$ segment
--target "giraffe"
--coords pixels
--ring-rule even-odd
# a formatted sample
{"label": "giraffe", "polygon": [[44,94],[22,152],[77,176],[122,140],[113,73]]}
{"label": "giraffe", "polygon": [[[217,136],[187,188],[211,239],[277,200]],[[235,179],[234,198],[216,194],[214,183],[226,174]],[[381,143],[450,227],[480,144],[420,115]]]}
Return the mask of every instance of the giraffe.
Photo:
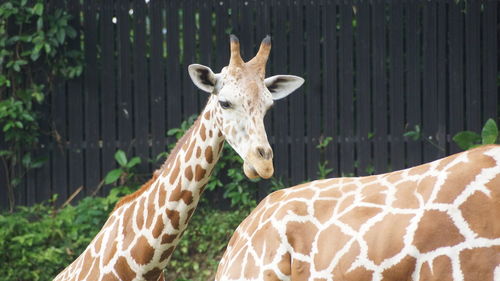
{"label": "giraffe", "polygon": [[224,141],[228,142],[244,160],[244,171],[248,178],[269,178],[273,175],[272,150],[268,142],[263,122],[264,116],[275,100],[282,99],[302,85],[304,79],[290,75],[277,75],[265,79],[265,67],[271,48],[271,43],[269,35],[263,40],[256,56],[246,63],[240,56],[240,45],[235,35],[230,36],[230,60],[229,65],[216,74],[207,66],[193,64],[188,67],[189,74],[195,85],[202,90],[211,94],[205,108],[193,125],[178,142],[161,168],[155,172],[152,178],[137,191],[119,201],[101,230],[82,254],[54,279],[59,280],[164,280],[162,272],[181,237],[195,209],[201,194],[221,153]]}
{"label": "giraffe", "polygon": [[415,281],[446,280],[477,281],[500,280],[500,145],[489,145],[453,155],[430,163],[399,171],[374,176],[318,180],[274,192],[266,197],[239,226],[230,241],[218,268],[215,280],[220,281],[238,280],[349,281],[390,281],[411,280]]}

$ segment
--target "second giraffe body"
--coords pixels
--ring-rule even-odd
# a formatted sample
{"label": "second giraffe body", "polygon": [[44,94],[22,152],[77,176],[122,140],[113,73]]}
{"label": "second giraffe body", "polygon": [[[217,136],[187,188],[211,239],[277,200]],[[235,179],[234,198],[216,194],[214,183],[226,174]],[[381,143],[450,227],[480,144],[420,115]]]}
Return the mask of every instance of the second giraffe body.
{"label": "second giraffe body", "polygon": [[265,198],[237,229],[219,266],[216,281],[240,280],[345,281],[398,281],[402,280],[425,281],[500,281],[500,146],[484,146],[423,165],[404,170],[376,176],[319,180],[275,192]]}

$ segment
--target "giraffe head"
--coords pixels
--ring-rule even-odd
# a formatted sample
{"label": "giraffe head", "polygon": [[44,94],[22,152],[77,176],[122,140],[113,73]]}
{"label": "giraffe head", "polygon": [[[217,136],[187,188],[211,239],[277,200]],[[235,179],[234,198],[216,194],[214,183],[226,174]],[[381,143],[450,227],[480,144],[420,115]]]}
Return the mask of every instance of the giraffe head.
{"label": "giraffe head", "polygon": [[240,45],[236,36],[230,35],[230,47],[231,53],[229,65],[223,68],[220,73],[214,73],[209,67],[197,64],[190,65],[188,70],[192,80],[198,88],[213,95],[217,102],[212,113],[217,121],[217,125],[227,141],[244,160],[244,171],[248,178],[262,177],[267,179],[273,175],[274,169],[272,161],[273,153],[268,141],[264,125],[264,116],[276,100],[286,97],[303,84],[304,80],[300,77],[289,75],[277,75],[265,79],[265,69],[271,46],[271,41],[269,35],[263,40],[256,56],[248,62],[244,62],[240,55]]}

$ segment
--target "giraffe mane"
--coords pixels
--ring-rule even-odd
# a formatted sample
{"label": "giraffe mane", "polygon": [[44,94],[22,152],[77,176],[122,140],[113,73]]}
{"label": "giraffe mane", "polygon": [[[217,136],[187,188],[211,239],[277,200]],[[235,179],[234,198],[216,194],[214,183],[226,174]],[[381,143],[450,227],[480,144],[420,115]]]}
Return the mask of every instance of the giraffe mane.
{"label": "giraffe mane", "polygon": [[142,185],[138,190],[131,194],[125,196],[119,201],[116,204],[113,211],[114,211],[123,205],[134,200],[146,191],[166,168],[168,167],[171,162],[173,162],[176,156],[182,147],[190,137],[195,129],[199,127],[200,120],[202,115],[200,115],[193,124],[187,132],[179,139],[164,163],[161,168],[156,170],[153,174],[152,178]]}

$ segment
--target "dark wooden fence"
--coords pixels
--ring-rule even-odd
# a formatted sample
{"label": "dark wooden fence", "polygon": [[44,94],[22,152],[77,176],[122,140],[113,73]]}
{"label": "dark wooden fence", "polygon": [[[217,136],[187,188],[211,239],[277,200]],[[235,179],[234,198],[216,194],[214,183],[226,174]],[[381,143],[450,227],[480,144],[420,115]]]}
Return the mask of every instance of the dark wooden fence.
{"label": "dark wooden fence", "polygon": [[[200,111],[208,96],[195,89],[187,74],[187,66],[192,63],[206,64],[217,72],[229,62],[228,35],[233,32],[240,38],[244,60],[252,57],[265,34],[272,34],[273,46],[268,68],[268,74],[295,74],[306,78],[305,86],[285,100],[278,102],[267,118],[267,131],[275,151],[276,175],[291,185],[317,177],[318,162],[327,160],[335,175],[365,175],[370,172],[380,173],[412,166],[441,157],[459,150],[451,141],[452,135],[463,130],[479,131],[487,118],[498,119],[498,65],[499,3],[495,1],[409,1],[246,0],[150,1],[85,0],[68,2],[67,7],[75,17],[74,23],[80,30],[85,56],[85,69],[83,77],[69,81],[60,81],[46,107],[46,127],[54,129],[52,135],[43,138],[39,154],[50,156],[44,167],[28,174],[16,194],[18,204],[30,204],[47,199],[56,192],[63,201],[80,186],[85,187],[80,197],[90,193],[109,170],[115,168],[114,153],[118,147],[143,158],[152,157],[165,150],[165,145],[173,140],[165,137],[166,130],[179,126],[182,120]],[[416,124],[422,128],[422,139],[415,141],[403,136],[406,131],[415,129]],[[315,146],[328,135],[334,139],[323,153]],[[1,185],[0,206],[6,207],[5,187]]]}

